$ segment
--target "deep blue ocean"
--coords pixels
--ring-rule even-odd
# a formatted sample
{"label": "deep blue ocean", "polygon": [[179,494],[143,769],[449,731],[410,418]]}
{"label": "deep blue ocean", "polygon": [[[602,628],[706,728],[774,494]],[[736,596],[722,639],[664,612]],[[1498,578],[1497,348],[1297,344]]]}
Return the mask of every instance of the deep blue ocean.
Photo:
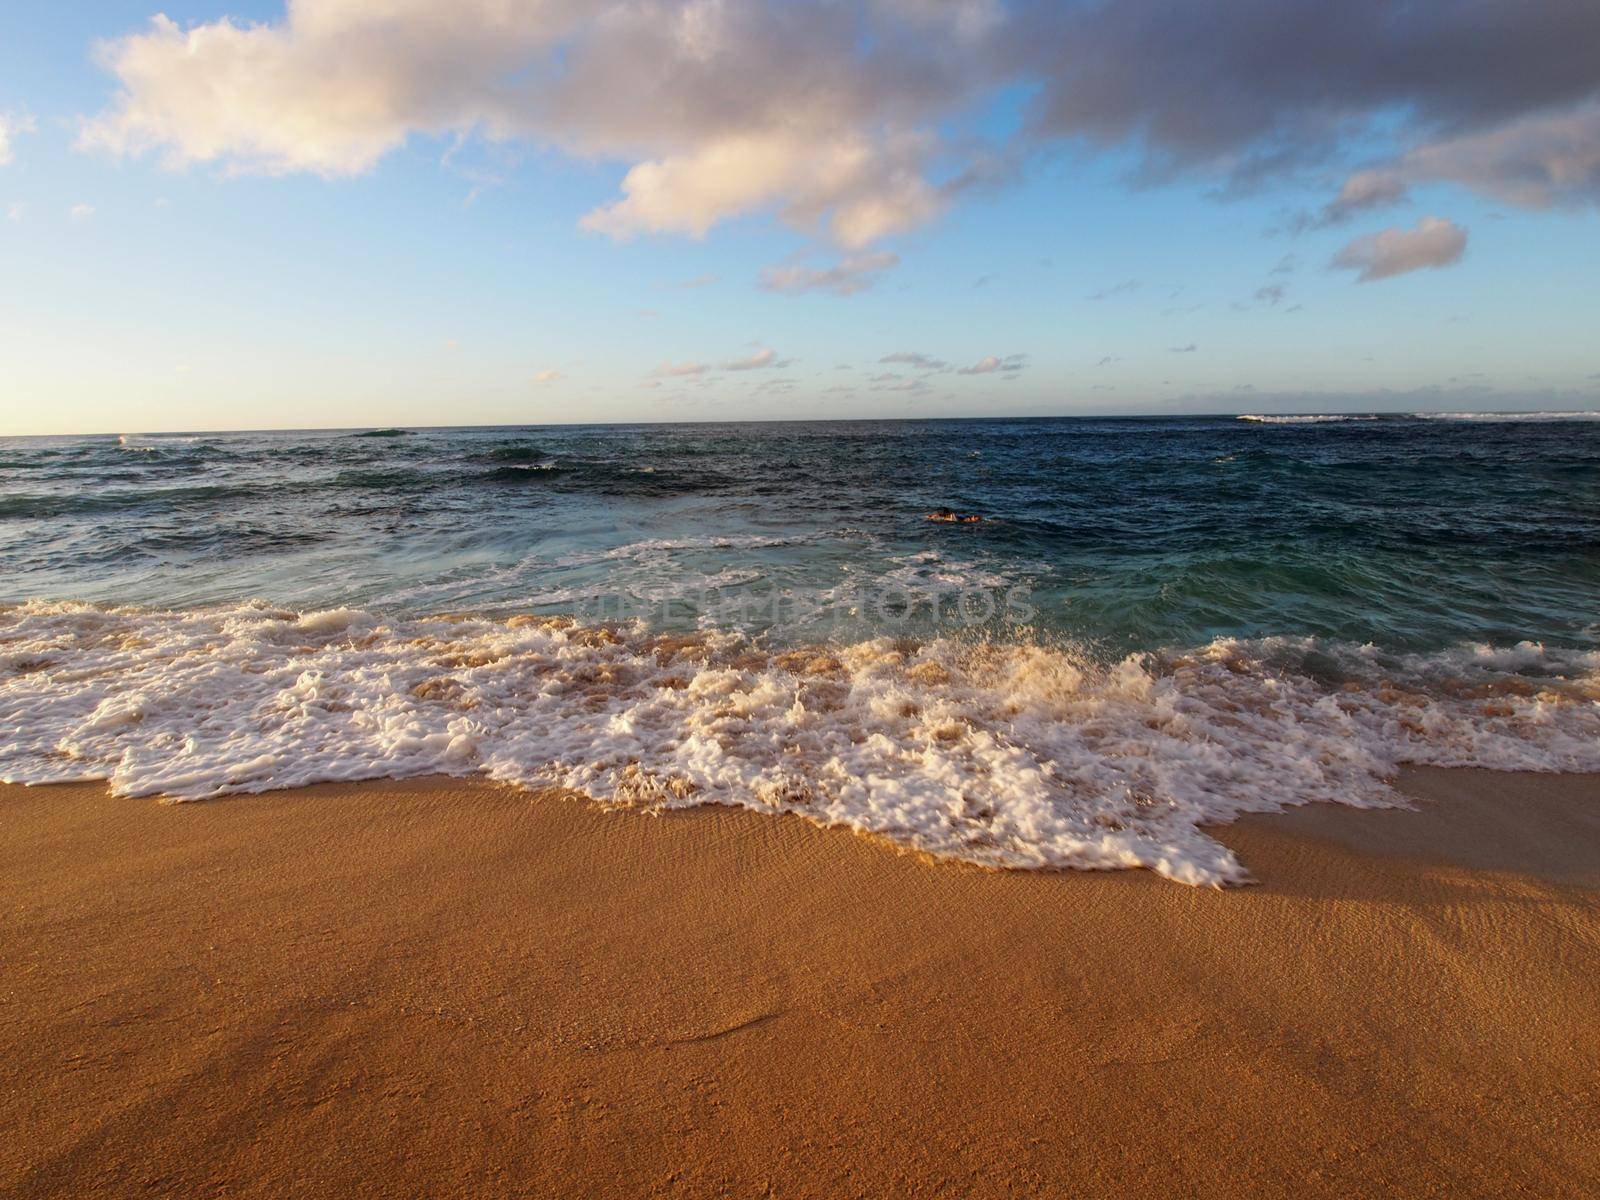
{"label": "deep blue ocean", "polygon": [[[40,598],[190,607],[252,599],[304,609],[352,604],[398,614],[534,612],[644,618],[661,627],[732,626],[794,637],[862,636],[877,629],[977,623],[1026,626],[1033,636],[1065,636],[1108,656],[1229,636],[1308,635],[1420,650],[1468,641],[1600,646],[1600,420],[1407,418],[1264,421],[1217,417],[488,428],[0,439],[0,603]],[[982,515],[981,524],[930,523],[924,515],[940,506]]]}

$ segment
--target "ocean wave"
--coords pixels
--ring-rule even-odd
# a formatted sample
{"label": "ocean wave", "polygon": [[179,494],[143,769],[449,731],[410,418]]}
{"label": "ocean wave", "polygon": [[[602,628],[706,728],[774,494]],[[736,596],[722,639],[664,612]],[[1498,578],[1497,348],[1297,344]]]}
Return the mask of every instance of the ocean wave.
{"label": "ocean wave", "polygon": [[544,466],[554,466],[554,460],[549,448],[534,444],[521,443],[517,444],[496,446],[477,456],[479,461],[494,463],[529,464]]}
{"label": "ocean wave", "polygon": [[150,452],[163,450],[171,446],[196,444],[202,440],[201,435],[136,435],[122,434],[117,437],[117,447],[122,450],[140,452]]}
{"label": "ocean wave", "polygon": [[1539,411],[1535,412],[1420,412],[1409,415],[1420,420],[1498,423],[1573,421],[1600,421],[1600,411]]}
{"label": "ocean wave", "polygon": [[1425,421],[1505,423],[1600,420],[1600,411],[1548,411],[1522,412],[1419,411],[1399,413],[1342,414],[1241,414],[1235,419],[1246,422],[1268,424],[1312,424],[1387,421]]}
{"label": "ocean wave", "polygon": [[1315,424],[1363,421],[1375,421],[1382,418],[1377,414],[1241,414],[1237,419],[1241,421],[1266,424]]}
{"label": "ocean wave", "polygon": [[1522,644],[1407,655],[1307,638],[1228,640],[1098,665],[1069,646],[890,638],[776,649],[734,634],[666,635],[638,626],[582,626],[558,617],[390,619],[354,608],[302,613],[251,605],[215,610],[160,611],[37,602],[0,610],[0,778],[12,782],[106,779],[116,793],[190,799],[339,780],[446,773],[579,789],[612,806],[651,809],[727,803],[854,828],[933,854],[1001,868],[1147,868],[1184,883],[1217,885],[1247,879],[1244,867],[1201,826],[1316,800],[1372,807],[1400,802],[1387,782],[1403,762],[1530,770],[1600,771],[1600,654]]}
{"label": "ocean wave", "polygon": [[[84,513],[111,512],[140,508],[163,508],[181,509],[199,506],[214,508],[222,501],[236,501],[271,492],[258,486],[217,484],[161,488],[142,488],[94,493],[80,490],[0,496],[0,518],[44,519]],[[107,478],[129,479],[124,474]]]}

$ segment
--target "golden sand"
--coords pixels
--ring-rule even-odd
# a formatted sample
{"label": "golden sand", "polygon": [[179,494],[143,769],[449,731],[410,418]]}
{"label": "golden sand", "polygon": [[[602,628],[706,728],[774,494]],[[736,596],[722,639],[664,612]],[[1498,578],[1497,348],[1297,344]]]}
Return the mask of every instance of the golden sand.
{"label": "golden sand", "polygon": [[432,781],[331,786],[177,807],[111,797],[102,786],[0,787],[0,1195],[607,1195],[1595,1196],[1600,1175],[1600,779],[1434,771],[1406,777],[1419,812],[1308,809],[1221,830],[1260,880],[1253,888],[1197,891],[1144,874],[1005,873],[930,861],[842,832],[738,810],[703,809],[652,817],[479,783]]}

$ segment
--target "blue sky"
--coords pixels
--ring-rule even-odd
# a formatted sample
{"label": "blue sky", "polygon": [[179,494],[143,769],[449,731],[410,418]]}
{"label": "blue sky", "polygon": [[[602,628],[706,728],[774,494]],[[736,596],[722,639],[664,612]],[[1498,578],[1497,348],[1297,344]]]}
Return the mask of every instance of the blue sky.
{"label": "blue sky", "polygon": [[[8,5],[0,15],[0,109],[10,130],[0,171],[0,433],[575,421],[1385,409],[1600,408],[1600,340],[1594,336],[1600,239],[1592,177],[1570,185],[1570,163],[1600,164],[1587,139],[1596,79],[1526,100],[1509,85],[1475,126],[1439,116],[1409,82],[1375,84],[1368,110],[1328,144],[1306,132],[1321,116],[1286,104],[1271,145],[1295,147],[1295,167],[1244,181],[1240,162],[1268,143],[1246,130],[1219,150],[1152,134],[1172,113],[1140,110],[1108,134],[1103,97],[1069,94],[1068,128],[1036,129],[1040,94],[1084,85],[1014,63],[1005,28],[1026,17],[990,3],[947,6],[961,16],[881,15],[954,81],[931,99],[912,73],[862,60],[853,79],[881,68],[886,81],[845,104],[819,98],[755,69],[738,86],[777,89],[772,118],[743,127],[691,112],[682,131],[659,113],[677,94],[634,100],[573,88],[502,106],[505,79],[589,54],[622,71],[596,23],[605,5],[565,6],[562,41],[453,29],[448,56],[430,57],[438,32],[409,28],[416,0],[303,0],[360,26],[351,34],[293,27],[280,4],[168,6],[174,29],[149,43],[149,68],[118,67],[119,39],[149,34],[149,4]],[[187,40],[230,15],[245,47],[268,50],[304,120],[268,94],[221,50],[205,79],[217,119],[197,117],[185,76],[214,44]],[[1489,175],[1479,148],[1561,120],[1563,165],[1532,180]],[[584,219],[629,196],[629,168],[700,154],[682,179],[603,229]],[[357,131],[338,123],[351,92],[313,91],[328,62],[382,80],[380,111]],[[1294,233],[1372,164],[1398,181],[1392,201]],[[740,27],[695,47],[700,58],[761,52],[758,4]],[[804,273],[862,266],[855,291],[794,290]],[[749,170],[763,199],[728,201],[726,180]],[[848,159],[849,182],[819,195],[812,177]],[[832,138],[851,150],[794,168],[791,159]],[[834,216],[859,202],[871,232],[857,236]],[[361,139],[374,128],[386,145],[364,162]],[[685,4],[655,5],[681,34]],[[943,187],[976,163],[979,187]],[[886,32],[863,24],[850,47]],[[1379,254],[1381,279],[1358,281]],[[1442,242],[1418,238],[1430,217]],[[1179,164],[1150,179],[1154,158]],[[753,111],[769,97],[733,95]]]}

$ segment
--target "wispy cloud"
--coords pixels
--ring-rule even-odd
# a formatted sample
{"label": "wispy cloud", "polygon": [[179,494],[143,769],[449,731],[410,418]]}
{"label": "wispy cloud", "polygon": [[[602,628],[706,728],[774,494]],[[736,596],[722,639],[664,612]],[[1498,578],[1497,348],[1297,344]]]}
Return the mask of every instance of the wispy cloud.
{"label": "wispy cloud", "polygon": [[962,375],[985,375],[995,373],[1010,373],[1022,370],[1026,365],[1027,356],[1023,354],[1012,354],[1004,357],[989,355],[982,358],[970,366],[958,368],[956,373]]}
{"label": "wispy cloud", "polygon": [[905,392],[918,393],[930,390],[929,386],[923,379],[892,373],[880,373],[866,377],[871,391],[888,392]]}
{"label": "wispy cloud", "polygon": [[565,375],[561,371],[554,369],[545,369],[537,372],[534,377],[534,382],[541,384],[548,384],[557,382],[564,379]]}
{"label": "wispy cloud", "polygon": [[668,361],[660,364],[651,374],[657,378],[674,378],[702,376],[710,369],[708,365],[700,362],[690,361],[675,363]]}
{"label": "wispy cloud", "polygon": [[1138,290],[1141,286],[1140,280],[1130,279],[1120,283],[1106,287],[1089,295],[1087,299],[1094,301],[1101,301],[1117,295],[1129,293]]}
{"label": "wispy cloud", "polygon": [[813,291],[827,291],[839,296],[850,296],[866,290],[874,285],[883,273],[898,264],[899,256],[886,250],[848,256],[831,266],[823,268],[813,268],[801,265],[775,266],[766,268],[761,275],[761,285],[766,290],[788,294],[800,294]]}
{"label": "wispy cloud", "polygon": [[1351,175],[1342,186],[1338,195],[1314,214],[1302,214],[1291,222],[1292,231],[1299,232],[1342,225],[1358,215],[1396,205],[1407,199],[1408,191],[1404,182],[1393,173],[1377,170],[1364,170]]}
{"label": "wispy cloud", "polygon": [[949,365],[947,361],[917,352],[899,351],[884,356],[877,361],[882,364],[899,364],[929,371],[942,371],[948,369]]}
{"label": "wispy cloud", "polygon": [[7,166],[15,161],[15,141],[18,136],[36,131],[36,120],[31,114],[24,112],[0,112],[0,167]]}
{"label": "wispy cloud", "polygon": [[749,355],[724,362],[720,365],[723,370],[736,372],[782,368],[793,364],[794,359],[779,359],[774,350],[768,347],[762,347]]}

